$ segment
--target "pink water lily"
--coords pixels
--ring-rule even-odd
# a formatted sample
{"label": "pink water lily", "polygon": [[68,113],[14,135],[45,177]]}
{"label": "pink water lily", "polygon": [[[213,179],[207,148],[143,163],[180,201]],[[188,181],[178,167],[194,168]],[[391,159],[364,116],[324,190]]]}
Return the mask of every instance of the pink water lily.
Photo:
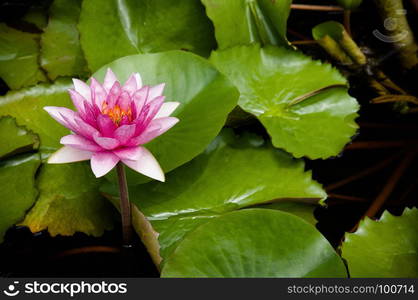
{"label": "pink water lily", "polygon": [[178,107],[179,102],[164,102],[163,90],[164,84],[153,86],[142,85],[142,80],[138,73],[132,74],[122,87],[111,69],[108,69],[102,86],[95,78],[91,78],[90,86],[77,79],[73,79],[74,89],[68,89],[77,112],[64,107],[43,107],[54,119],[72,131],[72,133],[61,138],[60,143],[65,145],[49,158],[48,163],[68,163],[86,160],[90,160],[92,170],[96,177],[100,177],[108,173],[119,161],[136,171],[157,180],[164,181],[164,174],[159,164],[154,157],[143,145],[164,133],[178,122],[177,118],[168,116]]}

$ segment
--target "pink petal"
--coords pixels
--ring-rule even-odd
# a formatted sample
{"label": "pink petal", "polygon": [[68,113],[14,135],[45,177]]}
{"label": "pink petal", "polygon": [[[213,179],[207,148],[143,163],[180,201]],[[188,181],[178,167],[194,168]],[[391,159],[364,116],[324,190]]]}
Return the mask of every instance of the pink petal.
{"label": "pink petal", "polygon": [[137,125],[135,135],[137,136],[141,134],[147,127],[152,120],[160,109],[162,105],[164,102],[164,96],[159,96],[149,103],[145,105],[143,109],[137,119],[133,122]]}
{"label": "pink petal", "polygon": [[96,127],[97,125],[96,121],[97,117],[100,113],[100,112],[97,107],[92,105],[86,101],[84,103],[84,108],[85,114],[82,116],[83,120],[93,127]]}
{"label": "pink petal", "polygon": [[73,79],[74,89],[89,102],[91,103],[91,90],[89,86],[84,82],[78,79]]}
{"label": "pink petal", "polygon": [[91,139],[94,134],[98,133],[98,130],[92,126],[83,121],[81,118],[77,117],[74,120],[74,125],[75,129],[74,132],[85,137],[89,139]]}
{"label": "pink petal", "polygon": [[136,124],[136,129],[135,136],[139,135],[146,127],[145,122],[147,118],[150,109],[149,105],[145,105],[136,119],[134,120],[134,124]]}
{"label": "pink petal", "polygon": [[102,137],[97,133],[98,134],[94,134],[93,137],[94,141],[101,147],[104,149],[108,150],[112,150],[116,148],[120,145],[119,141],[113,138],[107,137]]}
{"label": "pink petal", "polygon": [[165,83],[164,83],[153,86],[150,89],[148,98],[148,102],[151,101],[157,97],[162,95],[165,85]]}
{"label": "pink petal", "polygon": [[135,73],[134,75],[135,77],[137,89],[140,89],[142,86],[142,79],[139,73]]}
{"label": "pink petal", "polygon": [[92,102],[101,109],[102,106],[103,101],[105,101],[107,93],[105,89],[103,87],[96,79],[92,77],[91,80],[91,86],[90,84]]}
{"label": "pink petal", "polygon": [[124,117],[123,115],[119,124],[119,126],[126,125],[128,125],[132,123],[127,115],[124,115]]}
{"label": "pink petal", "polygon": [[129,93],[129,95],[133,95],[136,90],[138,89],[137,86],[137,82],[135,76],[135,74],[132,74],[129,78],[125,83],[123,87],[123,90]]}
{"label": "pink petal", "polygon": [[136,126],[135,124],[132,124],[128,125],[123,125],[119,127],[115,130],[114,135],[115,139],[117,139],[121,145],[125,144],[128,141],[134,136],[136,128]]}
{"label": "pink petal", "polygon": [[97,129],[88,124],[80,118],[77,114],[72,117],[64,114],[60,114],[67,124],[70,124],[70,128],[73,132],[83,136],[89,139],[91,139],[93,135],[93,134],[98,133]]}
{"label": "pink petal", "polygon": [[74,131],[75,127],[68,121],[73,119],[78,115],[74,111],[67,108],[63,107],[45,106],[47,107],[44,107],[44,110],[48,112],[52,118],[53,118],[62,125],[68,128],[69,129]]}
{"label": "pink petal", "polygon": [[116,155],[111,152],[100,152],[93,154],[93,155],[91,159],[91,167],[94,174],[97,178],[105,175],[114,168],[119,161],[119,159]]}
{"label": "pink petal", "polygon": [[106,91],[109,92],[112,87],[117,80],[117,78],[113,72],[110,68],[108,68],[105,76],[103,86]]}
{"label": "pink petal", "polygon": [[107,96],[106,101],[109,108],[113,108],[122,92],[122,88],[119,82],[117,81],[116,81],[110,90]]}
{"label": "pink petal", "polygon": [[131,110],[133,120],[134,119],[136,119],[138,111],[137,113],[137,109],[136,106],[135,101],[131,101],[130,106],[129,106]]}
{"label": "pink petal", "polygon": [[116,130],[116,126],[109,116],[101,114],[97,117],[97,124],[99,131],[100,132],[102,136],[109,137],[113,137],[114,131]]}
{"label": "pink petal", "polygon": [[149,91],[150,88],[147,86],[145,86],[135,92],[133,96],[133,100],[136,106],[137,115],[139,115],[141,112],[146,102],[147,102]]}
{"label": "pink petal", "polygon": [[121,160],[129,160],[134,161],[140,159],[141,156],[143,151],[142,148],[143,147],[139,147],[136,146],[134,147],[119,148],[119,149],[113,151],[114,154],[118,156]]}
{"label": "pink petal", "polygon": [[147,104],[149,106],[149,110],[147,114],[146,118],[144,122],[144,125],[147,126],[151,120],[155,118],[156,115],[162,106],[164,102],[165,96],[159,96]]}
{"label": "pink petal", "polygon": [[124,91],[123,91],[119,97],[117,101],[117,105],[123,110],[127,111],[129,109],[131,102],[131,98],[128,92]]}
{"label": "pink petal", "polygon": [[170,116],[176,109],[180,104],[179,102],[166,102],[164,103],[163,103],[160,109],[156,115],[155,115],[154,119],[166,117]]}
{"label": "pink petal", "polygon": [[159,164],[154,157],[148,150],[143,147],[137,147],[142,150],[139,160],[133,160],[123,159],[122,162],[134,170],[144,175],[157,180],[164,182],[165,178],[164,174]]}
{"label": "pink petal", "polygon": [[60,149],[51,155],[48,160],[48,163],[53,164],[68,163],[81,161],[88,160],[93,156],[92,152],[77,149],[67,146],[65,146]]}
{"label": "pink petal", "polygon": [[87,100],[80,94],[75,90],[69,89],[68,91],[72,100],[72,101],[78,112],[84,115],[85,113],[84,101],[85,102],[87,102]]}
{"label": "pink petal", "polygon": [[149,142],[153,139],[161,135],[174,126],[174,125],[180,120],[174,117],[164,117],[166,118],[161,118],[152,120],[148,127],[145,130],[141,135],[137,137],[130,140],[128,144],[129,145],[141,145],[145,144]]}
{"label": "pink petal", "polygon": [[70,146],[77,149],[81,150],[90,151],[94,152],[103,150],[102,149],[102,148],[92,141],[81,136],[72,134],[73,135],[68,135],[61,138],[60,143],[66,146]]}

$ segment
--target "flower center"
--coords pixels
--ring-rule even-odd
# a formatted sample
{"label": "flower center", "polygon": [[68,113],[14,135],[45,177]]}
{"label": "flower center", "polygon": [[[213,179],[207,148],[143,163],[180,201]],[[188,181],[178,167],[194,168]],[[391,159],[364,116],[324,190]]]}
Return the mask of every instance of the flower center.
{"label": "flower center", "polygon": [[111,108],[110,109],[107,103],[108,102],[103,102],[101,112],[105,115],[109,116],[109,118],[113,121],[115,125],[119,126],[120,122],[124,119],[125,115],[128,120],[128,121],[132,121],[132,114],[131,107],[127,110],[122,109],[119,105],[115,105]]}

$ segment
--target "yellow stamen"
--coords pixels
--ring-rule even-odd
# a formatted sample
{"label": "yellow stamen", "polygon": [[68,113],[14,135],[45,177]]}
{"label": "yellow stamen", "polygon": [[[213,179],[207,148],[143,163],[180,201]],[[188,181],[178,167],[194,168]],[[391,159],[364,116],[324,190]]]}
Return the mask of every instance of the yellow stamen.
{"label": "yellow stamen", "polygon": [[115,125],[119,126],[119,125],[121,121],[124,116],[127,116],[129,121],[132,121],[132,112],[130,107],[128,110],[125,110],[121,109],[119,105],[114,105],[114,107],[113,108],[109,108],[107,102],[103,102],[101,113],[107,115],[113,121]]}

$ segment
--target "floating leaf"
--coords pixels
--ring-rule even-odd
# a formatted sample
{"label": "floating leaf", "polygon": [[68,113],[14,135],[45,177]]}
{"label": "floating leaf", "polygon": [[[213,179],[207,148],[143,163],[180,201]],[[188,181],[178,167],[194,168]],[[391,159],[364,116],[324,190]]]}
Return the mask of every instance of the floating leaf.
{"label": "floating leaf", "polygon": [[35,187],[35,174],[40,164],[40,159],[39,154],[24,155],[16,156],[14,158],[0,162],[0,189],[2,194],[0,198],[0,243],[2,242],[5,233],[7,229],[23,218],[27,210],[32,206],[36,199],[38,193]]}
{"label": "floating leaf", "polygon": [[77,232],[83,232],[90,235],[99,236],[103,234],[105,230],[110,230],[113,226],[112,216],[113,212],[112,206],[102,197],[98,191],[98,186],[101,182],[96,179],[92,173],[88,163],[84,162],[80,163],[64,164],[58,165],[44,164],[37,179],[37,185],[40,195],[35,205],[26,216],[22,224],[28,226],[33,233],[47,229],[52,236],[61,235],[72,235]]}
{"label": "floating leaf", "polygon": [[347,233],[342,248],[342,256],[347,260],[349,271],[351,277],[379,277],[402,278],[409,277],[418,278],[418,237],[416,233],[418,226],[418,209],[408,209],[407,207],[401,217],[396,217],[385,211],[379,221],[374,221],[368,218],[363,221],[355,233]]}
{"label": "floating leaf", "polygon": [[260,205],[259,208],[275,209],[278,210],[290,213],[299,217],[303,219],[314,226],[316,225],[317,221],[314,215],[314,211],[318,206],[317,204],[304,202],[286,201],[280,201],[282,202],[277,202],[265,205]]}
{"label": "floating leaf", "polygon": [[28,127],[39,135],[41,144],[41,150],[53,150],[60,147],[59,141],[62,136],[66,135],[69,131],[49,116],[47,112],[43,110],[43,106],[60,106],[73,107],[67,92],[67,89],[71,87],[69,81],[58,81],[55,85],[48,85],[44,84],[18,91],[9,92],[6,96],[0,97],[0,116],[10,115],[16,118],[18,124]]}
{"label": "floating leaf", "polygon": [[219,48],[223,49],[239,45],[244,45],[256,42],[266,45],[270,44],[275,45],[287,45],[289,44],[286,38],[286,31],[287,21],[290,11],[291,0],[282,0],[278,1],[266,0],[231,0],[227,1],[219,0],[201,0],[206,7],[207,14],[214,24],[215,28],[215,33]]}
{"label": "floating leaf", "polygon": [[[187,164],[168,174],[165,183],[152,182],[147,184],[130,187],[130,198],[150,220],[156,231],[160,233],[161,255],[165,259],[185,234],[212,218],[216,217],[223,213],[262,203],[287,199],[298,200],[310,200],[314,203],[327,196],[320,185],[311,179],[311,173],[304,171],[304,161],[294,159],[289,155],[266,144],[261,137],[248,135],[238,138],[229,131],[224,131],[203,153]],[[116,186],[107,185],[102,188],[105,193],[114,197],[118,197],[118,190]]]}
{"label": "floating leaf", "polygon": [[162,277],[302,277],[346,277],[347,273],[343,262],[328,242],[315,228],[298,217],[280,211],[265,209],[245,209],[245,210],[229,213],[207,222],[188,234],[169,257],[166,262],[162,271]]}
{"label": "floating leaf", "polygon": [[25,86],[30,86],[42,81],[46,81],[46,77],[41,70],[38,63],[39,53],[39,35],[19,31],[9,27],[1,22],[0,24],[0,76],[11,89],[18,89]]}
{"label": "floating leaf", "polygon": [[0,117],[0,139],[2,143],[0,147],[0,158],[24,152],[30,150],[36,149],[39,145],[39,140],[37,135],[23,127],[16,124],[15,120],[11,117]]}
{"label": "floating leaf", "polygon": [[217,51],[212,54],[211,60],[218,68],[222,72],[227,75],[237,87],[241,93],[239,104],[244,110],[253,114],[262,122],[271,136],[274,146],[282,148],[291,153],[296,157],[306,156],[313,159],[326,158],[337,155],[355,132],[357,127],[354,121],[359,107],[355,99],[349,96],[346,88],[336,86],[346,84],[346,79],[336,70],[331,67],[318,61],[314,61],[300,53],[290,50],[271,46],[263,48],[257,45],[236,47],[221,51]]}
{"label": "floating leaf", "polygon": [[81,4],[81,0],[55,0],[50,7],[50,17],[49,22],[41,39],[41,65],[48,73],[48,77],[53,80],[60,76],[82,76],[88,74],[87,66],[80,45],[79,38],[79,34],[76,26],[79,18]]}
{"label": "floating leaf", "polygon": [[123,56],[140,53],[182,49],[204,55],[208,55],[215,44],[212,26],[205,14],[204,9],[200,1],[192,0],[145,0],[141,1],[131,0],[84,0],[79,25],[82,46],[91,70],[95,71],[103,65]]}
{"label": "floating leaf", "polygon": [[[93,75],[99,80],[103,79],[107,68],[110,67],[117,76],[119,80],[124,81],[134,72],[138,72],[142,75],[144,84],[151,85],[165,83],[164,95],[166,96],[166,101],[177,101],[181,103],[172,115],[179,118],[180,122],[162,136],[155,139],[146,146],[157,158],[163,169],[167,172],[183,164],[202,152],[205,148],[217,135],[225,123],[228,114],[236,105],[238,98],[238,92],[226,78],[222,75],[206,60],[194,54],[181,51],[171,51],[161,53],[137,55],[122,58],[105,66]],[[143,176],[133,171],[128,171],[129,184],[136,184],[140,180],[144,180]]]}

